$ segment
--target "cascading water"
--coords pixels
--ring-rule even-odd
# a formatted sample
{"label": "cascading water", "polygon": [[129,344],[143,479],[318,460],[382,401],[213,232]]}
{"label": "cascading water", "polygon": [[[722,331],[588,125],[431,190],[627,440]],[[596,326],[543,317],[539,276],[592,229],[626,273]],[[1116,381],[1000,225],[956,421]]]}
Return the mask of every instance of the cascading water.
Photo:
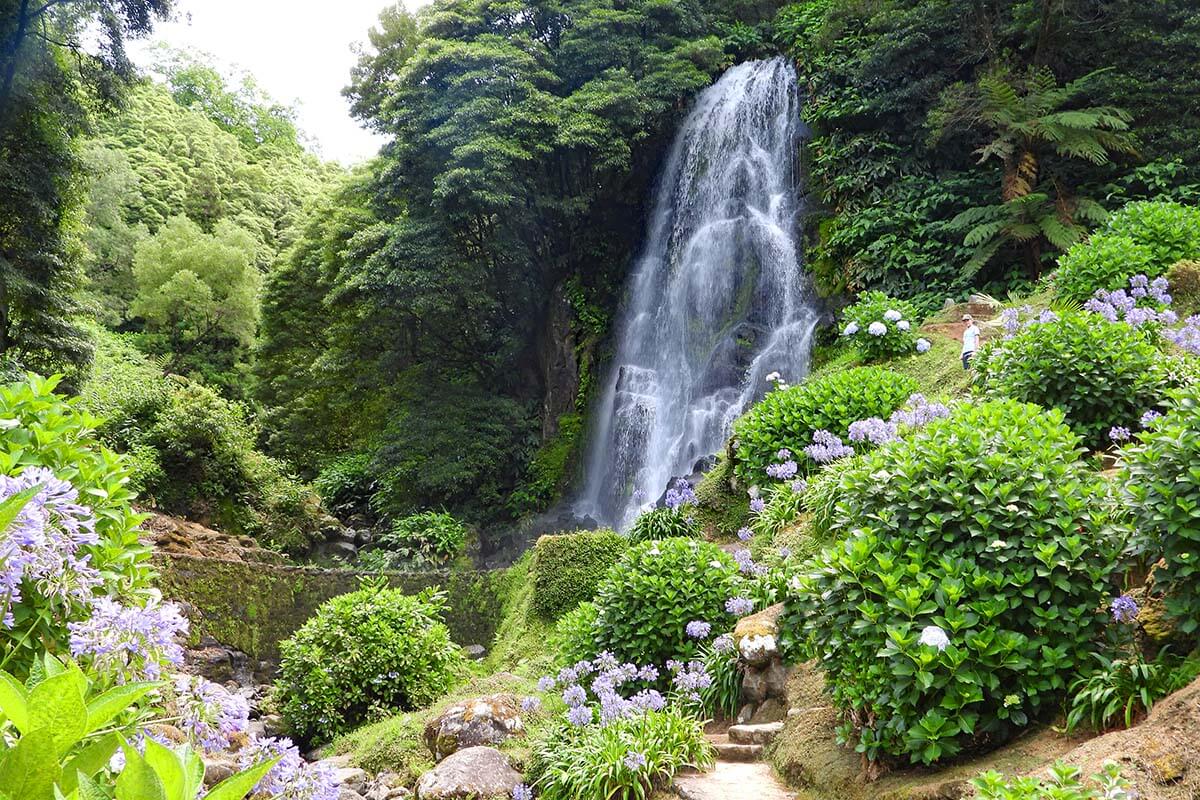
{"label": "cascading water", "polygon": [[819,307],[800,264],[796,160],[803,133],[795,71],[784,58],[734,66],[700,96],[676,137],[658,183],[645,249],[633,271],[619,325],[614,363],[598,405],[590,441],[585,486],[578,509],[606,524],[627,528],[642,505],[657,498],[673,476],[690,474],[696,461],[721,449],[733,420],[767,388],[765,377],[776,370],[788,381],[798,381],[807,371],[812,334],[819,317]]}

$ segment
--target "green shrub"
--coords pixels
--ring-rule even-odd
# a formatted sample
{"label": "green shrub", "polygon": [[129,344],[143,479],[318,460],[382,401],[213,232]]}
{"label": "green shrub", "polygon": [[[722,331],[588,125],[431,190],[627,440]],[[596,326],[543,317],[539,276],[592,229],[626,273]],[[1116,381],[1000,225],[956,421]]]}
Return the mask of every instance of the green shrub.
{"label": "green shrub", "polygon": [[352,453],[335,458],[323,466],[312,483],[326,508],[334,513],[347,516],[368,511],[370,498],[375,488],[374,477],[370,468],[371,456],[366,453]]}
{"label": "green shrub", "polygon": [[[713,764],[712,748],[705,738],[702,722],[673,708],[618,719],[606,725],[575,726],[562,722],[548,730],[547,735],[536,744],[529,777],[542,800],[579,800],[583,798],[604,798],[608,800],[640,800],[649,796],[654,789],[666,787],[677,772],[684,769],[707,769]],[[634,768],[626,761],[630,754],[642,755],[644,763]]]}
{"label": "green shrub", "polygon": [[303,554],[318,535],[322,514],[318,501],[308,487],[291,476],[282,463],[257,451],[258,428],[245,405],[229,401],[206,386],[181,378],[167,378],[149,359],[116,334],[98,332],[96,363],[81,392],[81,404],[102,420],[97,430],[103,443],[130,456],[132,485],[161,510],[215,525],[230,532],[249,534],[284,550]]}
{"label": "green shrub", "polygon": [[1123,506],[1128,510],[1135,533],[1134,547],[1150,563],[1158,563],[1152,575],[1155,586],[1164,596],[1166,614],[1177,622],[1182,633],[1194,636],[1200,629],[1200,564],[1196,556],[1200,549],[1200,528],[1196,522],[1200,501],[1200,388],[1192,386],[1171,392],[1171,403],[1168,412],[1139,435],[1136,443],[1124,449],[1122,470],[1118,483],[1121,487]]}
{"label": "green shrub", "polygon": [[575,608],[581,603],[592,599],[599,583],[611,566],[619,560],[628,543],[624,537],[611,530],[598,530],[540,537],[534,546],[532,610],[544,619],[552,620]]}
{"label": "green shrub", "polygon": [[[130,507],[135,497],[128,487],[130,469],[126,460],[99,444],[95,433],[97,420],[81,410],[78,403],[55,394],[58,378],[44,379],[31,374],[23,381],[0,388],[0,460],[0,475],[16,477],[30,469],[45,468],[78,491],[78,503],[86,507],[95,519],[96,544],[82,546],[80,554],[90,556],[89,565],[100,571],[102,582],[97,592],[128,599],[147,591],[153,578],[149,549],[139,542],[139,527],[143,518]],[[22,588],[23,600],[13,610],[14,626],[0,629],[0,660],[6,669],[21,674],[28,669],[39,647],[64,648],[68,637],[67,625],[91,614],[83,598],[55,598],[43,595],[39,586],[27,585]],[[9,610],[7,597],[0,602],[0,617]]]}
{"label": "green shrub", "polygon": [[703,538],[703,532],[699,524],[694,508],[685,505],[677,508],[659,507],[642,512],[635,520],[628,533],[629,543],[635,543],[672,538]]}
{"label": "green shrub", "polygon": [[1147,662],[1138,655],[1113,658],[1100,654],[1095,654],[1100,667],[1073,683],[1070,688],[1071,695],[1066,723],[1068,731],[1073,730],[1084,724],[1098,731],[1105,731],[1120,722],[1130,728],[1139,709],[1147,714],[1158,700],[1184,687],[1200,674],[1200,658],[1180,659],[1172,656],[1165,650],[1152,661]]}
{"label": "green shrub", "polygon": [[419,566],[442,565],[454,557],[463,549],[467,535],[467,527],[452,515],[446,512],[424,511],[396,520],[375,539],[375,544],[393,557],[393,562]]}
{"label": "green shrub", "polygon": [[1065,301],[1083,303],[1098,290],[1114,290],[1126,287],[1131,276],[1138,274],[1157,275],[1162,273],[1162,269],[1156,270],[1153,252],[1147,247],[1124,235],[1102,231],[1071,247],[1060,257],[1054,280],[1056,294]]}
{"label": "green shrub", "polygon": [[1067,300],[1083,302],[1099,289],[1112,290],[1126,287],[1129,276],[1140,274],[1157,277],[1166,273],[1169,267],[1180,260],[1200,258],[1200,208],[1167,201],[1140,201],[1128,204],[1111,216],[1102,231],[1071,247],[1060,259],[1055,283],[1058,295]]}
{"label": "green shrub", "polygon": [[429,591],[413,596],[385,587],[380,582],[322,603],[314,616],[281,645],[281,666],[275,689],[280,711],[291,732],[305,742],[327,741],[339,733],[387,712],[411,710],[429,704],[447,691],[465,663],[461,650],[451,642],[447,628],[442,622],[443,596]]}
{"label": "green shrub", "polygon": [[915,352],[916,331],[919,324],[918,311],[909,302],[890,297],[882,292],[872,291],[860,295],[858,301],[843,312],[842,338],[854,343],[867,361],[878,361]]}
{"label": "green shrub", "polygon": [[887,418],[918,390],[916,380],[879,367],[860,367],[820,376],[788,389],[772,391],[734,423],[737,477],[746,486],[772,483],[765,469],[778,460],[777,454],[780,449],[790,449],[803,474],[816,469],[816,464],[803,456],[804,447],[811,445],[814,431],[825,430],[845,439],[851,423],[871,417]]}
{"label": "green shrub", "polygon": [[1170,201],[1140,201],[1129,203],[1110,216],[1105,226],[1106,230],[1128,237],[1149,250],[1152,256],[1152,272],[1148,273],[1152,278],[1163,274],[1168,267],[1181,260],[1200,258],[1200,208]]}
{"label": "green shrub", "polygon": [[1062,410],[1068,422],[1089,447],[1102,448],[1108,444],[1108,431],[1115,426],[1135,428],[1142,413],[1154,404],[1166,387],[1166,378],[1157,348],[1140,332],[1122,323],[1111,322],[1096,314],[1063,312],[1056,321],[1030,324],[1010,339],[991,346],[978,365],[980,377],[989,394]]}
{"label": "green shrub", "polygon": [[595,602],[598,609],[595,637],[598,651],[609,650],[624,662],[662,665],[669,659],[693,658],[697,651],[697,643],[686,635],[687,622],[698,620],[711,623],[714,635],[729,629],[734,620],[725,610],[726,600],[737,594],[740,584],[737,566],[731,557],[714,544],[689,539],[674,538],[633,545],[610,571],[598,588]]}
{"label": "green shrub", "polygon": [[996,772],[988,771],[972,782],[979,800],[1132,800],[1139,795],[1131,790],[1128,781],[1122,779],[1117,764],[1105,763],[1102,773],[1092,776],[1092,786],[1085,785],[1081,780],[1082,773],[1080,769],[1058,761],[1051,769],[1049,781],[1045,781],[1035,776],[1018,777],[1011,780]]}
{"label": "green shrub", "polygon": [[1183,318],[1200,312],[1200,259],[1178,261],[1169,268],[1166,275],[1173,300],[1173,309]]}
{"label": "green shrub", "polygon": [[814,559],[789,586],[780,639],[788,658],[817,658],[845,720],[838,734],[872,759],[891,754],[929,764],[979,742],[1002,740],[1044,712],[1057,709],[1071,675],[1089,660],[1092,641],[1104,624],[1103,601],[1117,550],[1109,533],[1104,483],[1079,460],[1079,440],[1063,422],[1063,413],[1009,400],[959,406],[952,414],[871,453],[842,473],[832,529],[846,537]]}
{"label": "green shrub", "polygon": [[550,643],[558,664],[566,666],[594,658],[599,651],[596,641],[598,607],[593,602],[582,602],[574,609],[562,615],[556,623]]}

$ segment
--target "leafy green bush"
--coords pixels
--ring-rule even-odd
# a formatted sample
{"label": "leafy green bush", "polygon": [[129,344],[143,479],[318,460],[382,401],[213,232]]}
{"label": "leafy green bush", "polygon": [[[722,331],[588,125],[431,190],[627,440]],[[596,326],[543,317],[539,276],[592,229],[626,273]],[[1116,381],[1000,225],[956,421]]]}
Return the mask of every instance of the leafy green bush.
{"label": "leafy green bush", "polygon": [[1140,245],[1148,249],[1152,256],[1151,277],[1162,275],[1168,267],[1181,260],[1200,258],[1200,207],[1190,206],[1175,202],[1161,201],[1130,202],[1110,216],[1105,226],[1108,231],[1127,236]]}
{"label": "leafy green bush", "polygon": [[562,722],[549,729],[546,736],[535,744],[530,776],[539,796],[545,800],[578,800],[582,798],[610,798],[614,800],[640,800],[649,796],[653,789],[666,787],[677,772],[685,768],[706,769],[713,764],[712,748],[705,738],[702,722],[671,708],[618,719],[606,725],[575,726]]}
{"label": "leafy green bush", "polygon": [[544,619],[553,620],[574,609],[581,603],[592,599],[599,583],[611,566],[619,560],[627,545],[626,538],[610,530],[578,532],[540,537],[534,546],[532,610]]}
{"label": "leafy green bush", "polygon": [[371,458],[368,453],[351,453],[334,459],[324,465],[313,481],[313,486],[325,506],[334,513],[347,515],[364,512],[369,509],[369,501],[374,489],[374,477],[370,468]]}
{"label": "leafy green bush", "polygon": [[1114,290],[1126,287],[1129,276],[1140,274],[1155,277],[1165,274],[1170,266],[1181,260],[1200,258],[1200,208],[1167,201],[1141,201],[1128,204],[1111,216],[1102,231],[1070,248],[1060,259],[1055,285],[1059,296],[1067,300],[1083,302],[1099,289]]}
{"label": "leafy green bush", "polygon": [[1001,740],[1047,710],[1057,709],[1071,675],[1088,660],[1092,641],[1104,623],[1102,604],[1117,550],[1109,531],[1104,483],[1081,462],[1077,436],[1064,424],[1062,412],[1007,400],[959,406],[952,415],[867,455],[841,475],[833,529],[846,537],[819,555],[790,584],[781,625],[781,643],[790,658],[818,658],[845,721],[838,733],[871,759],[890,754],[930,764],[981,741]]}
{"label": "leafy green bush", "polygon": [[1098,290],[1115,290],[1127,286],[1129,277],[1138,274],[1156,275],[1162,272],[1154,268],[1154,255],[1150,248],[1125,235],[1102,232],[1070,247],[1060,258],[1054,280],[1056,293],[1063,300],[1081,303],[1087,300]]}
{"label": "leafy green bush", "polygon": [[878,361],[915,352],[916,330],[920,322],[916,308],[909,302],[890,297],[882,292],[871,291],[860,295],[858,301],[843,312],[843,322],[842,337],[854,343],[867,361]]}
{"label": "leafy green bush", "polygon": [[1108,445],[1108,431],[1115,426],[1135,428],[1142,413],[1153,405],[1166,387],[1166,378],[1157,349],[1141,332],[1122,323],[1111,322],[1096,314],[1065,312],[1055,321],[1030,324],[1010,339],[992,345],[977,367],[988,394],[1063,410],[1067,421],[1091,448],[1100,448]]}
{"label": "leafy green bush", "polygon": [[[97,543],[82,545],[76,555],[88,558],[88,566],[98,571],[99,582],[94,591],[126,599],[147,591],[153,578],[149,549],[139,542],[139,527],[143,517],[130,507],[135,497],[128,487],[130,470],[126,460],[98,443],[95,430],[98,421],[80,409],[78,403],[55,394],[58,378],[44,379],[31,374],[23,381],[0,388],[0,475],[16,477],[35,469],[48,469],[56,478],[68,482],[78,495],[77,503],[86,508],[82,515],[93,518]],[[23,600],[10,610],[7,595],[0,602],[0,617],[12,611],[12,625],[0,627],[0,660],[8,670],[21,674],[28,669],[39,646],[65,647],[69,623],[88,614],[86,599],[80,592],[61,591],[57,599],[30,580],[22,589]],[[0,528],[2,537],[11,517]]]}
{"label": "leafy green bush", "polygon": [[1172,656],[1165,650],[1152,661],[1146,661],[1137,655],[1113,658],[1100,654],[1095,654],[1100,667],[1076,681],[1070,687],[1071,695],[1066,723],[1068,731],[1085,724],[1098,731],[1105,731],[1121,721],[1126,728],[1131,727],[1139,710],[1148,713],[1158,700],[1184,687],[1200,674],[1200,658],[1180,659]]}
{"label": "leafy green bush", "polygon": [[598,609],[595,637],[598,650],[609,650],[622,660],[639,664],[664,664],[667,660],[691,658],[697,653],[697,643],[686,635],[686,626],[691,621],[711,622],[714,635],[730,628],[734,619],[724,610],[726,601],[737,593],[740,583],[737,566],[731,557],[714,544],[689,539],[673,538],[633,545],[610,571],[598,588],[595,602]]}
{"label": "leafy green bush", "polygon": [[635,543],[672,538],[702,538],[703,532],[698,522],[694,509],[689,506],[682,506],[677,508],[659,507],[642,512],[635,520],[628,533],[629,543]]}
{"label": "leafy green bush", "polygon": [[1195,556],[1200,550],[1200,528],[1196,523],[1196,509],[1200,507],[1200,388],[1192,386],[1171,392],[1169,411],[1138,436],[1138,441],[1122,451],[1123,465],[1118,483],[1121,487],[1123,506],[1128,510],[1135,533],[1134,546],[1150,563],[1158,563],[1152,575],[1156,588],[1163,593],[1166,613],[1177,622],[1182,633],[1194,636],[1200,629],[1200,564]]}
{"label": "leafy green bush", "polygon": [[181,378],[166,378],[158,367],[119,336],[100,331],[95,365],[81,392],[81,404],[102,420],[97,430],[103,443],[130,456],[133,473],[130,479],[147,500],[164,511],[211,523],[230,532],[250,534],[285,550],[303,553],[318,535],[322,514],[315,494],[289,474],[282,463],[257,450],[258,429],[245,405],[227,400],[206,386]]}
{"label": "leafy green bush", "polygon": [[394,557],[394,562],[421,566],[445,564],[462,550],[467,536],[467,527],[448,512],[424,511],[396,520],[385,530],[376,537],[375,543]]}
{"label": "leafy green bush", "polygon": [[413,597],[375,583],[325,602],[303,626],[281,645],[281,666],[275,689],[280,711],[290,730],[304,742],[324,741],[380,714],[423,707],[448,691],[465,662],[461,650],[450,641],[449,632],[441,620],[443,597],[428,590]]}
{"label": "leafy green bush", "polygon": [[592,659],[598,652],[596,638],[598,607],[593,602],[583,602],[560,617],[556,623],[550,644],[559,664],[565,666]]}
{"label": "leafy green bush", "polygon": [[852,422],[872,417],[886,419],[920,388],[914,379],[880,367],[858,367],[821,376],[787,389],[773,391],[735,422],[733,428],[736,445],[735,471],[739,480],[747,486],[772,482],[765,469],[778,460],[777,454],[780,449],[790,449],[803,473],[811,471],[817,465],[802,456],[804,448],[812,443],[813,433],[818,430],[826,430],[844,439]]}
{"label": "leafy green bush", "polygon": [[1129,782],[1121,778],[1119,769],[1115,763],[1105,763],[1102,773],[1092,776],[1093,786],[1087,786],[1081,780],[1081,769],[1058,761],[1051,769],[1049,782],[1034,776],[1019,777],[1009,780],[997,772],[989,771],[973,781],[979,800],[1084,800],[1134,800],[1138,795],[1130,790]]}

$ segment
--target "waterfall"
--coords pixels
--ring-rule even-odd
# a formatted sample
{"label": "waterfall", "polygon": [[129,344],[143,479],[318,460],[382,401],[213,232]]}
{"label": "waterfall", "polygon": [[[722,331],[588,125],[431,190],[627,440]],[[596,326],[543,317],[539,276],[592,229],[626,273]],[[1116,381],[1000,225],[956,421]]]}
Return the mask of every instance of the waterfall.
{"label": "waterfall", "polygon": [[658,181],[644,249],[633,268],[616,331],[615,357],[595,410],[586,463],[585,484],[577,510],[618,528],[628,527],[642,505],[657,500],[672,477],[691,474],[697,461],[721,449],[734,419],[767,389],[766,375],[777,370],[789,382],[799,381],[807,371],[811,338],[819,316],[818,304],[800,263],[797,158],[802,137],[797,80],[792,66],[782,58],[736,65],[700,95],[678,133]]}

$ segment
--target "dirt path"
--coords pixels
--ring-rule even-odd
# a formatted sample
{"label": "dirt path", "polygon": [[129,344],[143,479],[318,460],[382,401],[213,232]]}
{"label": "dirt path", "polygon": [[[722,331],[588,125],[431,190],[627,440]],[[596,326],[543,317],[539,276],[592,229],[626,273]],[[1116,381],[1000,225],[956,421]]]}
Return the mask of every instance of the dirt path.
{"label": "dirt path", "polygon": [[714,769],[709,772],[683,775],[676,778],[674,786],[676,794],[683,800],[794,800],[795,795],[787,791],[775,777],[769,765],[762,762],[736,762],[718,761]]}

